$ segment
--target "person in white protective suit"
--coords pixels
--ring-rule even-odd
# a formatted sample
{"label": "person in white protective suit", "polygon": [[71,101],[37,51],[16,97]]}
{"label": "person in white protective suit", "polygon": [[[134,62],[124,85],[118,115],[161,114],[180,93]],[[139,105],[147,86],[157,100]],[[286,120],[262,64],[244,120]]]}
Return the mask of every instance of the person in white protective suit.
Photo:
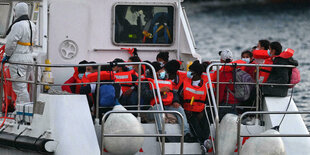
{"label": "person in white protective suit", "polygon": [[[14,17],[16,17],[14,21],[7,31],[6,44],[5,52],[6,54],[2,62],[17,63],[34,63],[34,59],[32,54],[33,50],[33,44],[35,36],[35,32],[36,28],[34,23],[29,20],[28,13],[28,6],[25,2],[21,2],[16,5],[14,9],[15,13]],[[12,64],[9,64],[10,75],[13,80],[28,80],[29,75],[32,69],[32,66]],[[12,82],[12,87],[17,96],[16,101],[17,105],[19,103],[30,102],[30,98],[27,89],[27,83],[16,82]]]}

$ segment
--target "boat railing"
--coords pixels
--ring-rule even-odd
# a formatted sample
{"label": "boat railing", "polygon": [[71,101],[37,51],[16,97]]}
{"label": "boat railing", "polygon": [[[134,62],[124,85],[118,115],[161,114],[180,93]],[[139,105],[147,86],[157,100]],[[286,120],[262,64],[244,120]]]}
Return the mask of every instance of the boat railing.
{"label": "boat railing", "polygon": [[297,114],[310,114],[310,111],[247,111],[249,112],[245,112],[238,117],[237,136],[237,142],[238,154],[240,154],[241,147],[242,147],[240,139],[242,138],[240,137],[310,137],[310,134],[254,134],[242,135],[241,132],[241,122],[242,118],[246,116],[246,115],[253,114],[257,114],[261,115],[268,114],[290,114],[288,115]]}
{"label": "boat railing", "polygon": [[[270,85],[291,86],[295,84],[290,84],[268,83],[264,83],[260,82],[259,77],[260,66],[261,67],[272,67],[293,68],[297,66],[289,65],[277,65],[269,64],[271,65],[265,64],[247,64],[225,63],[212,63],[207,67],[206,72],[207,70],[207,76],[208,80],[206,84],[207,86],[207,97],[210,104],[208,104],[210,105],[205,107],[205,112],[210,128],[210,132],[211,130],[211,123],[215,123],[215,135],[211,132],[211,139],[213,147],[213,151],[215,155],[216,153],[216,149],[218,148],[218,144],[216,139],[215,138],[215,137],[219,137],[219,131],[218,131],[220,119],[219,121],[219,108],[228,108],[233,107],[228,105],[223,106],[221,105],[220,107],[219,98],[219,88],[220,84],[234,84],[238,85],[243,84],[248,84],[255,85],[256,98],[255,99],[255,107],[253,106],[236,106],[233,108],[246,108],[255,109],[255,111],[259,111],[260,105],[260,95],[259,97],[260,86],[265,85]],[[250,67],[255,67],[256,71],[255,79],[256,79],[254,83],[231,82],[221,82],[219,81],[220,73],[220,66],[232,66],[237,67],[241,66]],[[215,67],[216,65],[216,71],[215,69],[216,77],[216,81],[211,81],[210,71],[214,65]],[[210,108],[211,118],[208,118],[207,108]],[[216,91],[214,91],[213,84],[215,85],[216,89]],[[258,114],[256,114],[256,118],[258,118]],[[215,141],[212,140],[215,139]]]}
{"label": "boat railing", "polygon": [[[101,147],[100,145],[101,154],[103,154],[104,144],[104,137],[163,137],[163,138],[166,137],[180,137],[180,154],[183,155],[184,139],[184,119],[181,113],[176,111],[171,111],[165,110],[167,111],[148,110],[147,111],[143,110],[137,111],[139,110],[130,110],[126,111],[109,111],[103,115],[105,116],[102,117],[101,136]],[[177,115],[181,118],[182,122],[181,123],[181,133],[179,134],[163,134],[165,133],[159,134],[161,133],[157,134],[105,134],[104,131],[104,123],[107,117],[113,113],[145,113],[160,114],[158,113],[164,114],[169,113],[173,113]],[[165,140],[164,140],[163,140],[161,146],[161,154],[164,155],[165,153]],[[165,122],[162,118],[161,122],[162,121],[163,126],[162,127],[163,131],[165,131]]]}
{"label": "boat railing", "polygon": [[[99,94],[100,90],[99,89],[101,84],[122,83],[138,83],[138,100],[137,107],[139,112],[141,105],[141,84],[144,83],[150,83],[150,84],[152,88],[155,101],[157,108],[157,110],[162,111],[164,110],[163,106],[159,89],[154,89],[156,87],[159,88],[156,73],[154,67],[148,63],[142,62],[125,62],[123,63],[113,63],[91,64],[51,64],[41,64],[33,63],[35,64],[29,63],[8,63],[11,64],[23,65],[32,66],[33,68],[34,74],[34,78],[32,81],[26,80],[15,80],[10,78],[6,78],[7,81],[16,82],[26,83],[31,84],[33,85],[33,89],[32,98],[34,105],[37,103],[37,86],[43,85],[50,86],[76,85],[95,84],[96,84],[97,88],[96,93],[96,106],[95,104],[96,110],[96,119],[100,120],[99,119]],[[138,65],[139,69],[138,74],[138,79],[137,81],[127,82],[104,82],[100,81],[101,76],[99,73],[96,82],[82,83],[78,83],[58,84],[42,82],[38,79],[39,72],[39,68],[45,67],[54,68],[60,68],[79,67],[96,66],[98,67],[98,71],[101,71],[101,67],[104,66],[111,66],[113,65]],[[155,86],[151,82],[147,81],[142,81],[141,79],[142,65],[148,66],[153,74],[153,78],[154,80]],[[3,81],[4,67],[5,66],[1,65],[1,77],[0,94],[2,95],[3,93]],[[164,115],[160,115],[159,119],[164,119]],[[161,128],[163,125],[159,123],[157,128]],[[140,117],[140,114],[138,114],[138,117]],[[2,100],[2,96],[0,96]]]}

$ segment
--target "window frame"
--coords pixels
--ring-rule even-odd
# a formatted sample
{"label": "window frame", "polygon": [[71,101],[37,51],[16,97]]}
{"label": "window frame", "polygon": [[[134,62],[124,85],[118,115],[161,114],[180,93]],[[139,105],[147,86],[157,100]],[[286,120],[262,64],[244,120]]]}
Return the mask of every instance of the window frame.
{"label": "window frame", "polygon": [[[112,12],[112,23],[111,21],[112,27],[112,42],[114,45],[121,46],[155,46],[170,47],[174,45],[175,44],[176,36],[176,28],[177,24],[176,17],[176,5],[171,3],[134,3],[118,2],[113,5]],[[137,6],[137,5],[144,6],[150,6],[169,7],[173,7],[173,39],[171,43],[170,44],[156,43],[157,44],[149,43],[117,43],[115,40],[115,21],[116,13],[115,15],[116,6],[118,6],[118,5]]]}
{"label": "window frame", "polygon": [[[12,13],[12,3],[8,2],[0,2],[0,5],[9,5],[9,11],[7,19],[7,24],[3,26],[5,26],[5,30],[7,30],[11,22],[10,21]],[[4,38],[7,36],[5,34],[1,35],[0,33],[0,38]]]}

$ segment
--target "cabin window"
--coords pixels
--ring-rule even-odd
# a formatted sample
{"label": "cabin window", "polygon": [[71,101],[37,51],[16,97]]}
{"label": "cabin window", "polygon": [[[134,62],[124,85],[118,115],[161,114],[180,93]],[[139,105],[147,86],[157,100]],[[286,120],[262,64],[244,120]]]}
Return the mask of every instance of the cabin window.
{"label": "cabin window", "polygon": [[0,37],[4,37],[9,23],[10,6],[10,4],[4,3],[0,3]]}
{"label": "cabin window", "polygon": [[174,10],[173,6],[161,6],[139,5],[115,5],[114,31],[114,43],[119,44],[165,44],[169,45],[173,42],[174,22]]}

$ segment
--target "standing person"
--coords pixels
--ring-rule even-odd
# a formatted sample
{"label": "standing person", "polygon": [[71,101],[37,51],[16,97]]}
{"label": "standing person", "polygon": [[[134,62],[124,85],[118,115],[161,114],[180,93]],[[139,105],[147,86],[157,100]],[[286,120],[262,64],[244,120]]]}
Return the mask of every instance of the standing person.
{"label": "standing person", "polygon": [[193,134],[203,146],[204,141],[208,139],[210,131],[207,123],[207,119],[204,111],[205,105],[207,102],[207,90],[206,81],[204,81],[201,77],[202,74],[204,70],[203,66],[200,64],[198,60],[197,60],[193,62],[191,66],[189,66],[189,70],[187,73],[187,77],[184,81],[182,85],[180,87],[178,93],[180,97],[180,102],[184,109],[190,126]]}
{"label": "standing person", "polygon": [[[4,57],[2,63],[7,61],[11,63],[25,63],[34,64],[34,59],[32,54],[33,52],[33,43],[35,39],[35,33],[36,27],[34,23],[29,20],[28,13],[28,6],[25,2],[21,2],[16,5],[14,9],[15,13],[15,19],[16,19],[13,23],[9,28],[6,34],[7,35],[6,40],[7,40],[6,45],[5,52],[6,50],[6,56]],[[24,80],[22,81],[28,80],[29,74],[32,70],[32,67],[27,65],[10,64],[9,66],[11,78],[14,80]],[[16,103],[30,102],[30,98],[27,89],[27,83],[16,82],[12,82],[12,87],[17,96]]]}
{"label": "standing person", "polygon": [[[179,98],[177,92],[173,91],[172,88],[172,81],[167,79],[167,74],[164,68],[161,68],[159,63],[157,62],[153,62],[152,65],[155,69],[156,71],[156,75],[158,79],[158,84],[159,88],[158,88],[161,94],[162,101],[164,108],[164,110],[174,110],[180,112],[183,117],[184,121],[184,141],[187,142],[192,142],[193,138],[191,137],[190,130],[184,110],[179,102]],[[145,101],[146,101],[152,105],[154,109],[157,109],[155,100],[153,94],[152,86],[151,85],[146,83],[147,84],[142,84],[142,95]],[[146,78],[146,80],[151,82],[152,83],[154,87],[156,87],[154,79],[150,78]],[[182,120],[180,116],[176,115],[179,124],[182,124]],[[158,97],[156,97],[157,99],[157,104],[158,102]]]}
{"label": "standing person", "polygon": [[259,40],[257,46],[256,50],[253,50],[253,55],[256,60],[257,63],[259,64],[263,64],[265,59],[269,58],[268,54],[267,53],[269,49],[270,42],[267,40]]}
{"label": "standing person", "polygon": [[157,55],[156,59],[158,63],[159,62],[161,67],[165,67],[164,66],[169,60],[169,52],[161,52]]}
{"label": "standing person", "polygon": [[[298,66],[298,62],[297,61],[293,59],[294,51],[295,50],[289,49],[289,48],[282,52],[282,45],[278,42],[272,42],[270,45],[270,53],[271,57],[268,60],[268,64],[283,65],[291,65]],[[262,75],[263,82],[269,83],[280,84],[289,84],[290,80],[290,77],[292,73],[292,68],[280,67],[265,67],[264,70],[261,70],[263,74]],[[289,87],[288,86],[270,85],[266,85],[262,87],[262,91],[263,95],[268,96],[278,96],[283,97],[287,96],[288,91]]]}

